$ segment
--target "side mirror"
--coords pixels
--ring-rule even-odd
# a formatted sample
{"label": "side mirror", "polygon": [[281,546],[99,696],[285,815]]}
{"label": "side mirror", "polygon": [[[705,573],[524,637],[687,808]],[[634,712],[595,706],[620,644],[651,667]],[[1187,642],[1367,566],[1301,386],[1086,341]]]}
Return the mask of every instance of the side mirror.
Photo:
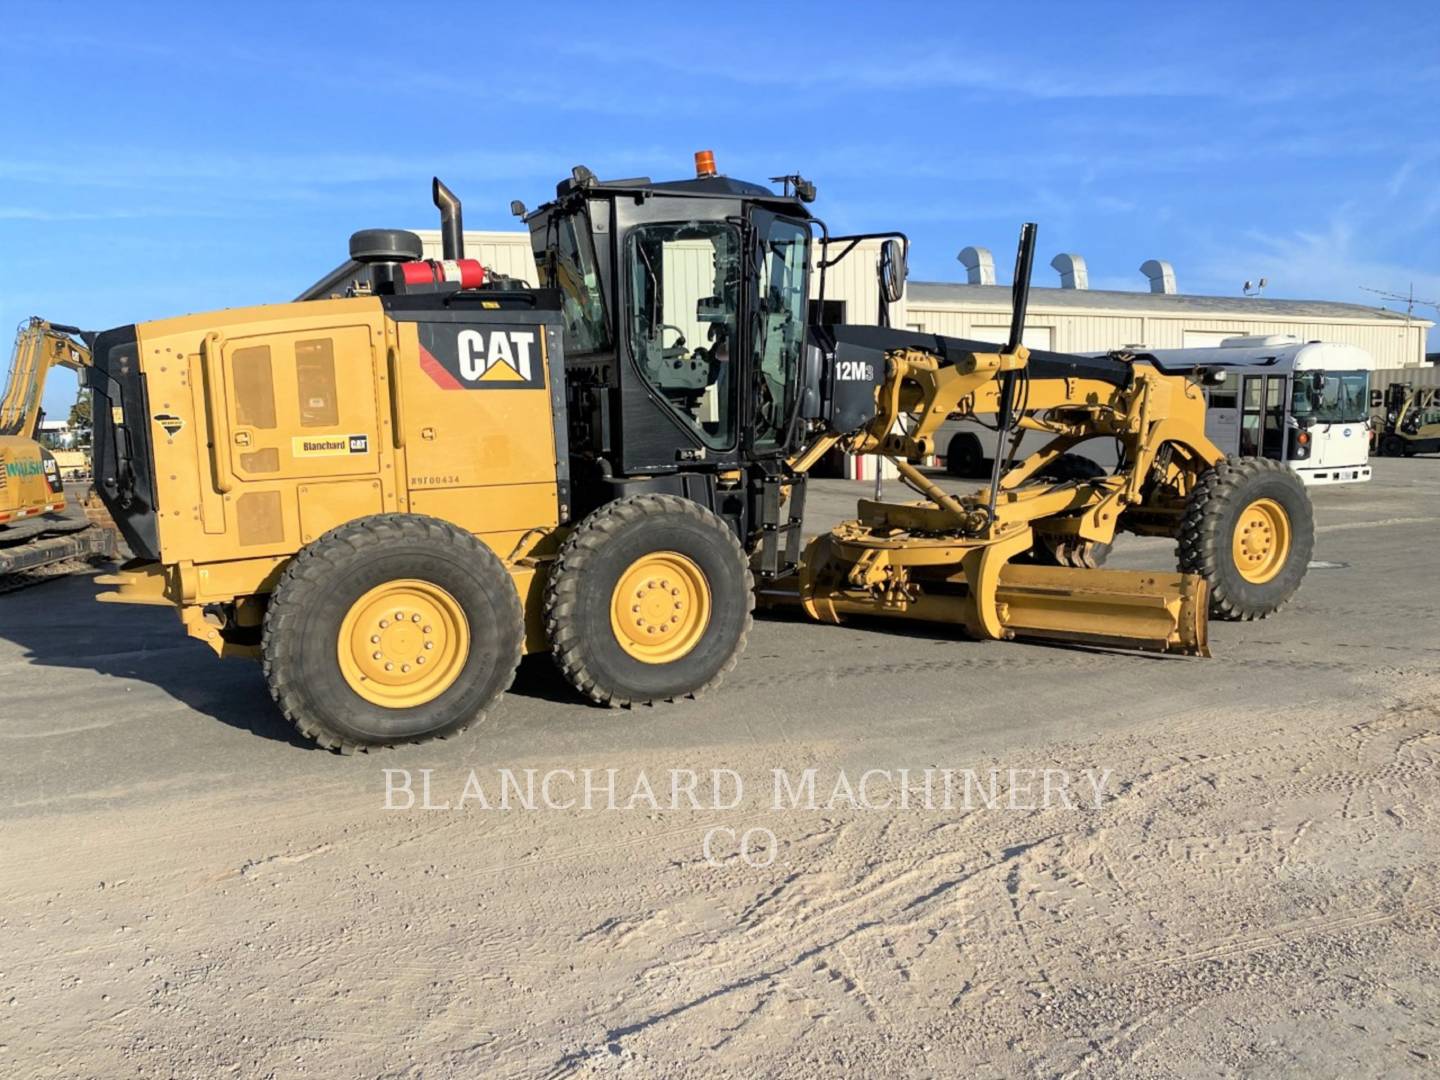
{"label": "side mirror", "polygon": [[907,269],[904,246],[899,240],[892,238],[882,242],[880,257],[880,279],[881,293],[887,303],[895,303],[900,301],[904,295],[907,273]]}
{"label": "side mirror", "polygon": [[1326,376],[1324,371],[1317,370],[1312,373],[1311,382],[1312,389],[1317,392],[1322,391],[1326,384]]}

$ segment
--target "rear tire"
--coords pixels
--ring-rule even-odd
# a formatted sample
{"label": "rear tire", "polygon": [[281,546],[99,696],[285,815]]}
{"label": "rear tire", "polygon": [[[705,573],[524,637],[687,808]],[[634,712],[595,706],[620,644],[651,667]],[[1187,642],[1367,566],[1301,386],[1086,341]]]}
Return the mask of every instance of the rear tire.
{"label": "rear tire", "polygon": [[545,627],[554,660],[569,683],[592,701],[612,707],[703,695],[734,667],[746,643],[754,603],[753,580],[746,556],[732,531],[718,516],[693,501],[670,495],[648,494],[626,497],[603,506],[584,519],[562,545],[546,586]]}
{"label": "rear tire", "polygon": [[264,671],[276,704],[301,733],[326,748],[346,752],[452,736],[479,719],[508,687],[518,666],[524,638],[523,610],[516,588],[499,558],[474,536],[444,521],[416,515],[384,514],[360,519],[336,528],[299,552],[287,565],[271,597],[264,622],[262,645]]}
{"label": "rear tire", "polygon": [[1251,620],[1271,616],[1294,595],[1306,573],[1313,550],[1313,509],[1302,482],[1289,467],[1269,459],[1231,456],[1203,473],[1190,497],[1181,525],[1177,550],[1180,571],[1202,575],[1210,585],[1210,614],[1225,620]]}

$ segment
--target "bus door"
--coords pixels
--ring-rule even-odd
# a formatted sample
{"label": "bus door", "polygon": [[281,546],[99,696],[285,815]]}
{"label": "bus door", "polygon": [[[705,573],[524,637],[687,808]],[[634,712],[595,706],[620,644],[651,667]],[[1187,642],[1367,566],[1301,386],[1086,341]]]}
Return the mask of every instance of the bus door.
{"label": "bus door", "polygon": [[1222,451],[1227,454],[1239,453],[1239,390],[1234,379],[1208,390],[1205,429],[1206,436]]}
{"label": "bus door", "polygon": [[1264,430],[1261,455],[1279,461],[1284,461],[1287,438],[1286,416],[1289,400],[1289,380],[1287,376],[1271,375],[1266,377]]}
{"label": "bus door", "polygon": [[1286,377],[1281,375],[1248,375],[1243,378],[1241,397],[1240,455],[1245,456],[1264,456],[1278,461],[1284,459],[1285,439]]}

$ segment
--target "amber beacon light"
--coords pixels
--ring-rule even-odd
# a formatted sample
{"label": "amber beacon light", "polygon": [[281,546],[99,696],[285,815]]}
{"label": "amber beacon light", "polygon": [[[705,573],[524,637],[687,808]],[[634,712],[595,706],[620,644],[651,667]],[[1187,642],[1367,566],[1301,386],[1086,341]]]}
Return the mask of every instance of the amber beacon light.
{"label": "amber beacon light", "polygon": [[701,150],[694,153],[694,158],[697,179],[716,176],[717,172],[713,150]]}

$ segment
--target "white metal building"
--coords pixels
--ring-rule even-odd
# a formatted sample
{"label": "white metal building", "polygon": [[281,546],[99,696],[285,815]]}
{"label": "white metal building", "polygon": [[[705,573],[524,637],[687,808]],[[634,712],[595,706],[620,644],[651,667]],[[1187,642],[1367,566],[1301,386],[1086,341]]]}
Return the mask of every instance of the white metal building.
{"label": "white metal building", "polygon": [[[1326,341],[1360,346],[1374,357],[1377,369],[1417,365],[1424,361],[1426,332],[1434,323],[1383,309],[1337,302],[1040,287],[1031,287],[1024,342],[1031,347],[1067,352],[1092,353],[1130,346],[1158,349],[1218,346],[1226,337],[1289,334],[1301,341]],[[913,328],[954,337],[1000,342],[1009,334],[1010,287],[998,285],[912,282],[907,291],[905,324]]]}

